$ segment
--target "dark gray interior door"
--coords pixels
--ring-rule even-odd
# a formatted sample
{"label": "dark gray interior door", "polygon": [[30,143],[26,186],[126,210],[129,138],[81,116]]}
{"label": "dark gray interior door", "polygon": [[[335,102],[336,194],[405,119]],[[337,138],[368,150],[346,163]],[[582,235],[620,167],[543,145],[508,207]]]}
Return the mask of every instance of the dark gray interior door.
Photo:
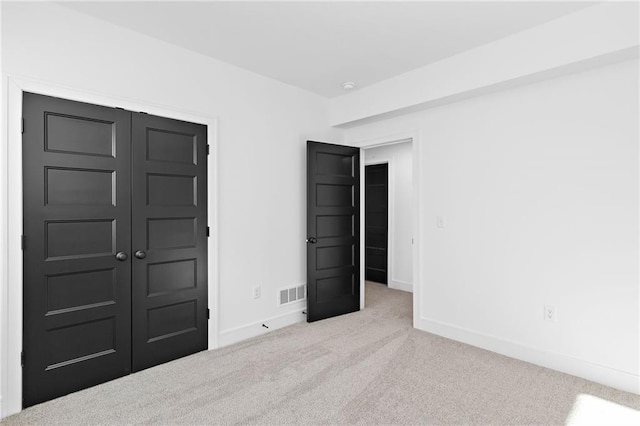
{"label": "dark gray interior door", "polygon": [[132,241],[133,294],[133,370],[136,371],[202,350],[207,349],[207,151],[206,126],[138,113],[132,119],[133,154]]}
{"label": "dark gray interior door", "polygon": [[359,310],[360,302],[360,240],[360,180],[359,149],[351,147],[308,141],[307,146],[307,319],[310,322]]}
{"label": "dark gray interior door", "polygon": [[365,166],[365,280],[388,284],[388,204],[388,163]]}
{"label": "dark gray interior door", "polygon": [[25,93],[23,110],[24,124],[23,145],[24,233],[23,334],[24,338],[23,403],[25,407],[130,373],[131,341],[131,265],[127,258],[130,248],[130,112]]}

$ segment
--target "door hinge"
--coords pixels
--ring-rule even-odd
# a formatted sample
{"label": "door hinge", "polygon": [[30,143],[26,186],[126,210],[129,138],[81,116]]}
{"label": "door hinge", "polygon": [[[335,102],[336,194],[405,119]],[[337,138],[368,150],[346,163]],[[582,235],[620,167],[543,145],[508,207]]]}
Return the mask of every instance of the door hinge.
{"label": "door hinge", "polygon": [[207,319],[210,319],[210,310],[211,309],[207,308]]}
{"label": "door hinge", "polygon": [[210,146],[208,143],[206,146],[206,151],[207,155],[210,155]]}
{"label": "door hinge", "polygon": [[206,236],[209,237],[210,235],[210,227],[207,226],[206,231]]}
{"label": "door hinge", "polygon": [[26,244],[26,237],[23,235],[21,235],[21,250],[25,250]]}
{"label": "door hinge", "polygon": [[25,361],[24,352],[22,351],[20,355],[21,368],[22,367],[24,367]]}
{"label": "door hinge", "polygon": [[23,117],[21,120],[21,133],[24,134],[25,128],[25,120]]}

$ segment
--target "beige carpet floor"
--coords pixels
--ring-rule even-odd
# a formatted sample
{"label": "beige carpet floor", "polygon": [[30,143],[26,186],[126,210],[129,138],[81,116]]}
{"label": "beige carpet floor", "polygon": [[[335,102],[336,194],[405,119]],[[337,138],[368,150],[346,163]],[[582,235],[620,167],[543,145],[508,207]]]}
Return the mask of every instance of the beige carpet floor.
{"label": "beige carpet floor", "polygon": [[29,408],[2,421],[7,425],[30,424],[323,424],[553,424],[583,423],[616,425],[639,420],[640,397],[423,332],[411,329],[411,294],[387,289],[384,285],[367,283],[367,307],[363,311],[311,324],[298,324],[228,347],[191,356]]}

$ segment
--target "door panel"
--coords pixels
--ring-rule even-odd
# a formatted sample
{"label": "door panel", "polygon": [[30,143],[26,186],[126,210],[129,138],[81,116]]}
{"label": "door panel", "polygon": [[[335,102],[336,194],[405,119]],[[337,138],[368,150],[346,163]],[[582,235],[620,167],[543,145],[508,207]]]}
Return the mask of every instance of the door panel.
{"label": "door panel", "polygon": [[365,167],[365,280],[386,284],[388,284],[388,163],[375,165],[369,165]]}
{"label": "door panel", "polygon": [[360,253],[359,238],[359,190],[359,148],[349,147],[309,141],[307,145],[307,278],[308,298],[307,320],[310,322],[359,310],[360,296],[359,260]]}
{"label": "door panel", "polygon": [[[134,113],[132,118],[133,158],[132,234],[133,300],[133,370],[136,371],[190,354],[207,348],[207,155],[206,126],[142,114]],[[142,259],[135,256],[137,251],[144,252]]]}
{"label": "door panel", "polygon": [[130,114],[125,111],[38,95],[25,93],[23,107],[25,126],[23,137],[24,239],[24,331],[23,407],[28,406],[130,373],[131,336],[130,261],[117,261],[115,254],[120,250],[128,253],[130,244]]}

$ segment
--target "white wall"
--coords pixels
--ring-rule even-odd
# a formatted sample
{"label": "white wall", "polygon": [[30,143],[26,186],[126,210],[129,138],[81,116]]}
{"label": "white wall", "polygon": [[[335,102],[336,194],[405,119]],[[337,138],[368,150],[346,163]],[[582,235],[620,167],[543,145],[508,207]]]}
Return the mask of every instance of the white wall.
{"label": "white wall", "polygon": [[[639,375],[639,131],[638,60],[632,60],[470,99],[429,110],[355,127],[347,131],[347,141],[354,144],[394,133],[413,132],[419,135],[413,142],[419,144],[420,219],[418,239],[420,259],[419,325],[422,329],[638,393]],[[558,322],[543,321],[543,305],[554,305]],[[436,228],[436,216],[446,215],[448,227]]]}
{"label": "white wall", "polygon": [[411,142],[405,142],[396,144],[367,149],[363,152],[365,165],[389,162],[389,234],[388,257],[388,287],[408,291],[412,291],[412,273],[413,265],[412,258],[413,254],[412,245],[413,222],[412,155],[413,157]]}
{"label": "white wall", "polygon": [[[274,327],[302,319],[303,302],[278,308],[276,292],[279,287],[304,283],[306,279],[305,232],[305,139],[340,142],[342,132],[329,128],[325,100],[315,95],[84,15],[52,3],[2,3],[2,65],[3,89],[9,76],[43,81],[55,86],[70,88],[80,93],[96,94],[208,117],[216,117],[218,126],[219,229],[211,231],[219,237],[219,313],[211,312],[219,317],[220,343],[224,344],[266,331],[260,324],[265,321]],[[6,176],[3,172],[1,179],[3,212],[18,207],[6,204]],[[6,295],[7,285],[20,286],[19,282],[8,283],[3,270],[0,295]],[[7,131],[2,133],[1,161],[6,161]],[[262,285],[262,297],[254,301],[251,290],[254,285]],[[6,312],[6,299],[2,298],[2,311]],[[15,403],[3,412],[15,410]]]}

